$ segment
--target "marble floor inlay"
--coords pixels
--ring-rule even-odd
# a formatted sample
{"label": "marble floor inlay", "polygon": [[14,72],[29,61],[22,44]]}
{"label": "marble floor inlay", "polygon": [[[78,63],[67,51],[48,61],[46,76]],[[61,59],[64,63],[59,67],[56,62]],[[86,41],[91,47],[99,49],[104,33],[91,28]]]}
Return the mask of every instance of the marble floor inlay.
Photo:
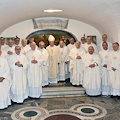
{"label": "marble floor inlay", "polygon": [[28,98],[30,99],[25,100],[23,104],[18,104],[14,103],[6,109],[2,110],[0,110],[0,120],[46,120],[51,120],[46,118],[49,118],[57,117],[59,118],[62,116],[60,115],[65,115],[64,117],[65,119],[65,116],[72,116],[82,120],[120,120],[120,100],[116,99],[118,98],[113,98],[101,96],[97,97],[79,96],[75,96],[77,97],[69,97],[51,98],[46,98],[34,99]]}

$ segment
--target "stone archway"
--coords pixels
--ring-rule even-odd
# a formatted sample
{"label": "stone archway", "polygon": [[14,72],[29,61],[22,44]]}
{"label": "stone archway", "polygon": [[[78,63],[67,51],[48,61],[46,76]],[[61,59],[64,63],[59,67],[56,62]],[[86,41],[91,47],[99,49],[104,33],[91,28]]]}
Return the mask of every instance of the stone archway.
{"label": "stone archway", "polygon": [[77,40],[75,36],[71,33],[63,30],[53,29],[45,29],[47,30],[42,30],[36,31],[30,34],[25,38],[30,39],[28,38],[33,37],[34,38],[37,45],[38,45],[40,41],[44,41],[46,46],[45,46],[46,48],[49,44],[48,39],[49,35],[53,34],[52,35],[55,37],[56,41],[55,39],[55,45],[58,45],[59,41],[59,40],[63,39],[67,46],[69,43],[69,38],[72,37],[76,40],[75,41]]}

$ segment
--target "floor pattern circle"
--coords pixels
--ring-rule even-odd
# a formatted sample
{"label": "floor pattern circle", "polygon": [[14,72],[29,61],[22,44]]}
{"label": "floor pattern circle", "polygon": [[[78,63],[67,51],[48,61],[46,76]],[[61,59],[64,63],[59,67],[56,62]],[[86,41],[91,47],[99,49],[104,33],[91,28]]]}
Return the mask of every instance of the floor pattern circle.
{"label": "floor pattern circle", "polygon": [[47,115],[48,114],[50,113],[45,109],[40,107],[25,107],[27,108],[23,108],[16,110],[18,111],[13,112],[13,114],[11,116],[12,119],[15,120],[37,120],[41,119]]}
{"label": "floor pattern circle", "polygon": [[79,113],[81,119],[96,119],[104,117],[107,113],[107,111],[103,108],[97,105],[91,104],[80,104],[76,105],[72,107],[71,108],[72,111]]}

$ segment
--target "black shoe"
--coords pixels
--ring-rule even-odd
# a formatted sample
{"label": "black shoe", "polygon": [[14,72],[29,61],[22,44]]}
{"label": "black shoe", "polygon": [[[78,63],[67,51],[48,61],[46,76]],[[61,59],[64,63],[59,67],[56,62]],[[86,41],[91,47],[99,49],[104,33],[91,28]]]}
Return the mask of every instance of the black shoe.
{"label": "black shoe", "polygon": [[116,98],[116,96],[111,95],[110,97],[112,98]]}
{"label": "black shoe", "polygon": [[120,96],[118,96],[118,100],[120,100]]}

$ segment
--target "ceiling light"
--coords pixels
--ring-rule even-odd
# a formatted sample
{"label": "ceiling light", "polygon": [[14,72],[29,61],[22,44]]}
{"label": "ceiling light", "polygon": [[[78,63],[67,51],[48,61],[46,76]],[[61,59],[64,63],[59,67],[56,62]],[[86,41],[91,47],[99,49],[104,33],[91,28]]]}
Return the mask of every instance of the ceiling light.
{"label": "ceiling light", "polygon": [[53,12],[62,12],[64,10],[56,10],[51,9],[47,10],[44,10],[44,12],[52,13]]}

